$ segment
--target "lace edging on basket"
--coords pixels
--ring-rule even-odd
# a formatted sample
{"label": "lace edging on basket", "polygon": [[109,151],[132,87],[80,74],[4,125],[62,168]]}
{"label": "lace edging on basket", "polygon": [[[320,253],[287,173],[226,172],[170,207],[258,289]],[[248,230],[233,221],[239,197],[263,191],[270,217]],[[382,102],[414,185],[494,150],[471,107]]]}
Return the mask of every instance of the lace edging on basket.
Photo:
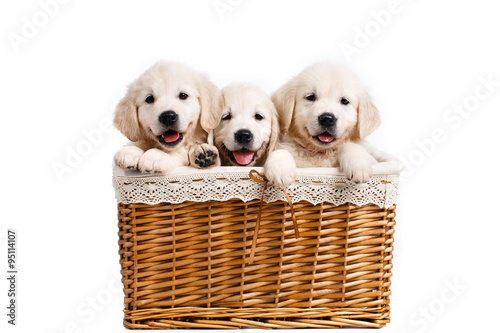
{"label": "lace edging on basket", "polygon": [[[264,184],[251,180],[247,172],[228,172],[226,173],[196,174],[165,176],[133,177],[123,177],[114,175],[113,180],[116,197],[119,203],[127,204],[134,203],[144,203],[149,204],[168,203],[177,204],[189,201],[199,202],[214,201],[226,201],[232,199],[239,199],[245,202],[261,199]],[[340,205],[350,203],[359,206],[370,204],[374,204],[382,208],[388,208],[396,203],[397,198],[399,175],[373,175],[367,184],[356,184],[344,177],[336,175],[330,176],[322,176],[299,175],[294,183],[286,190],[293,203],[306,201],[315,205],[324,202]],[[264,202],[288,201],[280,188],[269,185],[264,193]]]}

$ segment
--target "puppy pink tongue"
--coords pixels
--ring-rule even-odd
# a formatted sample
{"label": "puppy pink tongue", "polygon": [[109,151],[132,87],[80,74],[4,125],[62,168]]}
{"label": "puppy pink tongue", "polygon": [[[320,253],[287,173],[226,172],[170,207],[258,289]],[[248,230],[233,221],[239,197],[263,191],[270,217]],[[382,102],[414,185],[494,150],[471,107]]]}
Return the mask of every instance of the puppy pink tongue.
{"label": "puppy pink tongue", "polygon": [[234,151],[233,154],[235,159],[238,164],[243,165],[247,165],[251,163],[253,159],[255,153],[250,151],[240,150],[242,151]]}
{"label": "puppy pink tongue", "polygon": [[326,142],[328,143],[332,141],[333,141],[334,138],[335,137],[329,134],[325,133],[323,134],[318,135],[318,137],[322,142]]}
{"label": "puppy pink tongue", "polygon": [[168,143],[174,142],[179,139],[179,132],[173,131],[169,131],[165,133],[164,132],[163,137],[164,141]]}

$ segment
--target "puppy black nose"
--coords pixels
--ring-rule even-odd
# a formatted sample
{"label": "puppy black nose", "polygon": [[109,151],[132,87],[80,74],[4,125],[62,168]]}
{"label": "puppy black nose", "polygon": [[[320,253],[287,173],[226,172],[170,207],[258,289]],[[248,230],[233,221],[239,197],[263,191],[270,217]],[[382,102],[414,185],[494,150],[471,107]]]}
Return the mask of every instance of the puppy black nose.
{"label": "puppy black nose", "polygon": [[171,110],[167,111],[165,111],[160,114],[159,118],[159,122],[165,125],[166,126],[171,126],[175,124],[178,119],[178,117],[177,113]]}
{"label": "puppy black nose", "polygon": [[241,129],[243,130],[239,130],[234,134],[235,138],[235,141],[241,144],[245,144],[250,142],[253,138],[253,134],[248,130],[245,130]]}
{"label": "puppy black nose", "polygon": [[335,124],[337,119],[336,118],[333,114],[329,113],[324,113],[318,117],[318,120],[321,126],[326,128],[330,128],[334,126]]}

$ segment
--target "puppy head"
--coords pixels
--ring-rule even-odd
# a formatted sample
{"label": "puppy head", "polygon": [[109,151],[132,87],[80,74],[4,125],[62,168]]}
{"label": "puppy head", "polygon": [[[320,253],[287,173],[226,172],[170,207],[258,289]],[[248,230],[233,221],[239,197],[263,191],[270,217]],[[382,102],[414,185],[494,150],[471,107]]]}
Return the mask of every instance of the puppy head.
{"label": "puppy head", "polygon": [[279,128],[276,110],[268,95],[259,88],[253,85],[245,83],[238,83],[229,85],[222,90],[223,102],[220,125],[214,130],[214,140],[224,164],[229,164],[243,166],[263,165],[268,153],[274,150],[279,132]]}
{"label": "puppy head", "polygon": [[218,121],[211,110],[219,108],[220,100],[220,93],[216,86],[208,80],[206,76],[180,63],[161,61],[150,68],[131,84],[126,95],[119,103],[115,113],[114,124],[120,131],[132,141],[146,141],[152,146],[168,151],[194,140],[201,140],[201,136],[216,126]]}
{"label": "puppy head", "polygon": [[311,65],[289,81],[273,94],[272,99],[277,109],[282,130],[286,131],[302,145],[312,150],[322,150],[336,147],[347,140],[356,140],[363,139],[379,126],[380,121],[378,112],[364,86],[357,76],[346,68],[329,62],[323,62]]}

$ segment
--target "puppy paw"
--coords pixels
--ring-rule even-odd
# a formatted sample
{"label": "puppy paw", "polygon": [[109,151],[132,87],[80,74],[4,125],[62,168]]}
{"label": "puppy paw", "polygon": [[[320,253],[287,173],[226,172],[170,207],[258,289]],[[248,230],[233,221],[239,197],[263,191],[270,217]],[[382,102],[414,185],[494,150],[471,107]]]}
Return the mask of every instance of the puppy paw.
{"label": "puppy paw", "polygon": [[356,183],[367,183],[372,175],[372,167],[376,162],[373,157],[369,155],[365,155],[361,154],[356,156],[351,156],[351,158],[347,158],[341,159],[340,164],[341,169],[343,170],[346,177],[350,180]]}
{"label": "puppy paw", "polygon": [[207,168],[220,165],[220,160],[217,148],[214,146],[207,144],[198,145],[192,149],[189,158],[190,162],[193,167],[202,168]]}
{"label": "puppy paw", "polygon": [[271,152],[268,157],[264,167],[265,169],[265,176],[272,184],[281,188],[286,188],[295,181],[297,174],[297,170],[295,162],[292,155],[287,151],[282,149]]}
{"label": "puppy paw", "polygon": [[367,164],[363,165],[359,164],[358,165],[348,166],[343,168],[344,170],[345,176],[350,180],[358,184],[361,183],[367,183],[372,175],[372,166],[371,164]]}
{"label": "puppy paw", "polygon": [[339,158],[340,168],[343,170],[346,177],[356,183],[364,183],[368,182],[372,174],[372,166],[377,163],[376,159],[363,147],[357,143],[347,142],[339,148]]}
{"label": "puppy paw", "polygon": [[117,166],[121,168],[132,169],[138,169],[138,163],[141,157],[144,153],[144,151],[138,147],[133,145],[126,145],[121,147],[118,151],[114,156],[114,161]]}
{"label": "puppy paw", "polygon": [[138,162],[138,170],[144,173],[166,173],[172,171],[177,165],[173,162],[171,157],[166,153],[158,149],[154,148],[146,151],[140,158]]}

